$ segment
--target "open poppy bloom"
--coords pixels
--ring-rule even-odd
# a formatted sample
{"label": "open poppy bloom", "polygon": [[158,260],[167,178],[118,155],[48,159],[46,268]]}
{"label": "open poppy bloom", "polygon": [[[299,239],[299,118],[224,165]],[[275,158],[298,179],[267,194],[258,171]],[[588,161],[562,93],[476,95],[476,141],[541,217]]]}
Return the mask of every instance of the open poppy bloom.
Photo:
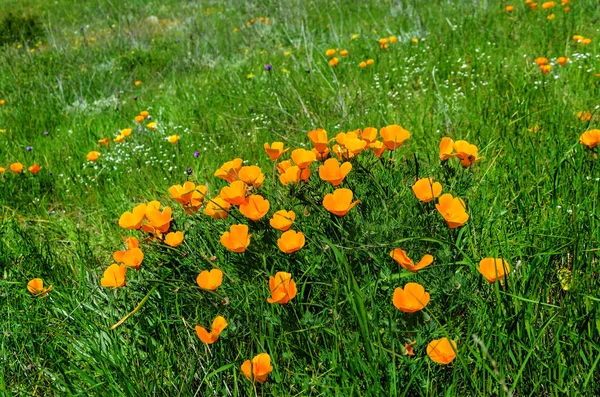
{"label": "open poppy bloom", "polygon": [[220,242],[224,247],[233,252],[240,253],[244,252],[250,243],[251,235],[248,234],[248,225],[239,224],[237,225],[230,225],[230,231],[224,232],[220,238]]}
{"label": "open poppy bloom", "polygon": [[245,202],[240,205],[239,209],[242,214],[253,221],[257,221],[266,215],[270,208],[270,202],[259,195],[251,195],[246,198]]}
{"label": "open poppy bloom", "polygon": [[549,73],[552,68],[552,65],[548,64],[544,65],[540,65],[540,69],[543,74],[545,75]]}
{"label": "open poppy bloom", "polygon": [[206,329],[197,325],[195,328],[197,335],[201,341],[207,344],[211,344],[215,342],[219,339],[220,333],[227,327],[227,323],[224,317],[218,315],[213,321],[210,334]]}
{"label": "open poppy bloom", "polygon": [[307,135],[311,142],[315,150],[320,153],[324,153],[328,147],[328,142],[329,144],[328,138],[327,131],[320,128],[315,130],[310,131]]}
{"label": "open poppy bloom", "polygon": [[339,63],[339,59],[337,57],[333,57],[333,58],[328,61],[330,62],[328,62],[331,67],[334,67],[338,65]]}
{"label": "open poppy bloom", "polygon": [[399,264],[404,268],[415,273],[420,270],[428,266],[432,263],[434,259],[432,255],[428,254],[424,255],[419,262],[415,265],[413,261],[408,257],[405,251],[399,248],[397,248],[390,252],[390,256]]}
{"label": "open poppy bloom", "polygon": [[104,146],[108,147],[110,143],[110,138],[105,138],[98,140],[98,144],[104,145]]}
{"label": "open poppy bloom", "polygon": [[548,1],[550,2],[545,2],[542,4],[542,8],[544,9],[548,9],[552,8],[557,4],[553,1]]}
{"label": "open poppy bloom", "polygon": [[27,285],[27,290],[34,295],[39,295],[44,294],[51,291],[52,289],[52,285],[46,288],[44,286],[43,280],[40,278],[35,278],[31,280],[30,280]]}
{"label": "open poppy bloom", "polygon": [[457,345],[455,341],[451,341],[444,337],[440,339],[431,341],[427,347],[427,353],[430,359],[437,363],[442,364],[448,364],[454,360],[456,356]]}
{"label": "open poppy bloom", "polygon": [[297,166],[296,165],[285,168],[284,172],[280,174],[279,179],[282,184],[287,186],[289,183],[296,184],[300,181],[303,171]]}
{"label": "open poppy bloom", "polygon": [[150,205],[155,202],[152,202],[147,205],[146,213],[145,215],[148,222],[142,226],[143,230],[149,232],[156,233],[157,231],[161,233],[166,233],[170,226],[170,222],[173,218],[172,217],[172,210],[170,206],[166,206],[161,213],[160,208],[160,203],[156,202],[158,205]]}
{"label": "open poppy bloom", "polygon": [[311,151],[314,153],[315,153],[316,160],[320,161],[321,162],[325,161],[329,156],[330,152],[330,150],[329,148],[325,148],[324,152],[318,152],[317,149],[313,148]]}
{"label": "open poppy bloom", "polygon": [[181,136],[176,135],[172,135],[167,138],[167,141],[172,144],[176,144],[179,141],[180,137]]}
{"label": "open poppy bloom", "polygon": [[335,49],[328,49],[327,51],[326,49],[325,55],[328,57],[333,57],[335,55],[336,51]]}
{"label": "open poppy bloom", "polygon": [[514,10],[514,6],[510,5],[511,6],[506,6],[505,10],[510,13],[511,12]]}
{"label": "open poppy bloom", "polygon": [[305,235],[301,232],[296,232],[292,230],[288,230],[281,235],[277,242],[279,248],[282,252],[290,254],[299,250],[304,246],[305,242]]}
{"label": "open poppy bloom", "polygon": [[354,131],[350,131],[352,132],[346,132],[348,133],[341,132],[336,135],[335,140],[341,147],[346,147],[347,140],[348,141],[354,139],[358,139],[358,133]]}
{"label": "open poppy bloom", "polygon": [[240,180],[247,184],[247,185],[255,188],[259,188],[265,180],[265,176],[262,172],[261,168],[257,166],[243,166],[239,171],[239,176]]}
{"label": "open poppy bloom", "polygon": [[205,270],[198,274],[196,281],[199,287],[203,289],[213,291],[217,289],[222,283],[223,279],[223,272],[218,269],[212,269],[211,271]]}
{"label": "open poppy bloom", "polygon": [[383,142],[388,149],[393,151],[402,145],[403,142],[410,138],[410,133],[399,125],[390,125],[385,127],[381,128],[380,132]]}
{"label": "open poppy bloom", "polygon": [[101,286],[106,287],[118,288],[124,286],[126,282],[125,276],[126,274],[127,268],[125,264],[117,265],[119,264],[111,264],[104,272],[103,278],[101,280]]}
{"label": "open poppy bloom", "polygon": [[130,128],[126,128],[128,129],[124,129],[120,131],[120,135],[125,136],[123,137],[127,137],[131,135],[132,131],[132,129]]}
{"label": "open poppy bloom", "polygon": [[282,142],[274,142],[270,145],[269,143],[264,143],[264,148],[267,154],[273,161],[277,161],[281,156],[281,155],[289,150],[289,148],[284,149],[284,143]]}
{"label": "open poppy bloom", "polygon": [[451,138],[447,137],[443,137],[441,141],[439,146],[440,152],[440,160],[444,161],[452,157],[454,157],[453,150],[454,152],[454,142]]}
{"label": "open poppy bloom", "polygon": [[436,207],[438,211],[444,218],[449,228],[452,229],[462,226],[466,223],[469,217],[466,211],[466,206],[463,200],[459,198],[455,198],[450,194],[445,194],[440,197]]}
{"label": "open poppy bloom", "polygon": [[155,130],[158,124],[157,122],[150,122],[150,123],[146,125],[146,127],[153,131]]}
{"label": "open poppy bloom", "polygon": [[136,117],[134,118],[136,122],[141,123],[144,121],[145,117],[144,117],[140,115],[136,115],[138,116],[134,116]]}
{"label": "open poppy bloom", "polygon": [[165,238],[164,242],[168,245],[172,247],[177,247],[183,243],[184,237],[183,233],[180,231],[176,231],[178,232],[171,232],[166,235]]}
{"label": "open poppy bloom", "polygon": [[240,205],[244,203],[246,198],[246,194],[247,188],[246,184],[240,180],[235,181],[231,182],[230,186],[226,186],[221,189],[220,196],[221,198],[231,204],[236,205]]}
{"label": "open poppy bloom", "polygon": [[35,175],[43,168],[36,163],[29,167],[28,166],[28,171]]}
{"label": "open poppy bloom", "polygon": [[319,167],[319,177],[324,181],[330,182],[334,186],[338,186],[345,178],[352,169],[352,164],[349,162],[344,162],[340,167],[338,160],[334,158],[332,158],[325,161],[324,164]]}
{"label": "open poppy bloom", "polygon": [[549,62],[548,58],[543,57],[539,57],[534,60],[534,62],[539,66],[540,66],[548,64]]}
{"label": "open poppy bloom", "polygon": [[343,188],[334,190],[333,194],[328,194],[324,197],[323,201],[323,205],[329,212],[334,214],[338,216],[345,216],[350,209],[351,209],[361,201],[359,200],[352,202],[353,192],[349,189]]}
{"label": "open poppy bloom", "polygon": [[417,283],[407,283],[403,289],[399,287],[395,289],[392,300],[395,307],[400,310],[407,313],[413,313],[421,310],[426,307],[430,300],[430,295],[425,291],[423,286]]}
{"label": "open poppy bloom", "polygon": [[375,141],[369,145],[369,147],[376,157],[380,158],[382,155],[387,149],[383,142],[375,140],[377,141]]}
{"label": "open poppy bloom", "polygon": [[119,143],[123,142],[125,137],[123,135],[119,135],[113,139],[115,141],[113,142]]}
{"label": "open poppy bloom", "polygon": [[89,161],[95,162],[100,157],[100,153],[96,151],[90,151],[86,156]]}
{"label": "open poppy bloom", "polygon": [[564,66],[568,61],[568,58],[563,56],[557,58],[557,62],[560,66]]}
{"label": "open poppy bloom", "polygon": [[389,42],[387,38],[380,38],[378,41],[381,49],[387,49],[389,44]]}
{"label": "open poppy bloom", "polygon": [[332,150],[336,156],[341,162],[345,159],[350,159],[354,157],[356,155],[350,151],[343,146],[337,144],[332,147]]}
{"label": "open poppy bloom", "polygon": [[597,147],[600,142],[600,130],[598,129],[595,129],[584,132],[580,137],[580,143],[587,146],[591,148],[593,148]]}
{"label": "open poppy bloom", "polygon": [[504,260],[500,258],[485,258],[480,261],[478,269],[481,274],[486,278],[489,283],[493,283],[504,278],[506,274],[510,273],[510,268],[508,263]]}
{"label": "open poppy bloom", "polygon": [[296,296],[297,290],[295,281],[292,279],[292,275],[290,273],[282,272],[277,272],[274,277],[270,277],[269,282],[269,286],[272,296],[266,300],[270,303],[286,304]]}
{"label": "open poppy bloom", "polygon": [[214,176],[219,177],[225,180],[230,183],[238,179],[238,172],[242,166],[242,159],[238,158],[227,162],[222,165],[219,169],[215,171]]}
{"label": "open poppy bloom", "polygon": [[144,220],[146,213],[146,204],[141,204],[133,208],[133,212],[126,212],[122,214],[119,220],[119,226],[126,229],[136,230],[140,228],[143,220]]}
{"label": "open poppy bloom", "polygon": [[433,178],[422,178],[417,181],[412,187],[412,191],[419,200],[426,203],[431,201],[440,195],[442,191],[442,185],[438,182],[433,182]]}
{"label": "open poppy bloom", "polygon": [[468,167],[472,164],[480,159],[478,156],[478,150],[477,146],[469,143],[463,140],[458,141],[454,142],[454,149],[456,152],[455,156],[459,158],[463,167]]}
{"label": "open poppy bloom", "polygon": [[118,251],[113,254],[113,259],[117,262],[125,264],[126,266],[134,268],[136,271],[140,267],[144,257],[142,250],[138,246],[132,247],[130,246],[127,250],[123,251]]}
{"label": "open poppy bloom", "polygon": [[294,163],[301,169],[307,168],[310,164],[316,160],[316,156],[312,151],[304,149],[296,149],[291,152],[291,157]]}
{"label": "open poppy bloom", "polygon": [[220,196],[218,196],[208,201],[206,205],[204,210],[204,214],[209,216],[215,219],[225,219],[228,215],[227,211],[229,211],[231,207],[231,204],[222,199]]}
{"label": "open poppy bloom", "polygon": [[371,127],[366,127],[364,130],[360,131],[360,139],[366,141],[369,145],[376,141],[377,139],[378,132],[377,128]]}
{"label": "open poppy bloom", "polygon": [[292,211],[282,210],[275,212],[273,216],[270,220],[270,225],[274,228],[281,231],[287,231],[291,227],[295,220],[296,214]]}
{"label": "open poppy bloom", "polygon": [[253,361],[247,360],[241,365],[241,370],[245,377],[256,382],[262,383],[266,382],[269,373],[272,372],[273,368],[271,364],[270,356],[266,353],[260,353],[251,360]]}
{"label": "open poppy bloom", "polygon": [[188,205],[190,202],[192,194],[196,188],[195,183],[188,181],[181,185],[175,185],[171,186],[168,190],[170,197],[179,203],[183,205]]}
{"label": "open poppy bloom", "polygon": [[345,143],[345,146],[347,150],[355,155],[357,155],[365,149],[367,145],[367,141],[357,138],[350,138],[352,139],[347,139]]}

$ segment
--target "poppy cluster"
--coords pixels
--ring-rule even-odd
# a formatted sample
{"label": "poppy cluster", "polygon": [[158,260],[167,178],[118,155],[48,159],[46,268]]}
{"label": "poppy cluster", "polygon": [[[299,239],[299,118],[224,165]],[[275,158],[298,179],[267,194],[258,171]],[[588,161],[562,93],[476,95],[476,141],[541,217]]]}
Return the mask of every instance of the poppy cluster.
{"label": "poppy cluster", "polygon": [[[17,174],[22,174],[24,171],[25,167],[22,163],[18,162],[14,162],[16,163],[11,163],[8,168],[12,173]],[[31,173],[32,175],[36,175],[43,167],[40,167],[39,164],[35,163],[34,164],[28,167],[27,166],[27,171]],[[6,172],[6,168],[4,167],[0,167],[0,175],[5,173]]]}

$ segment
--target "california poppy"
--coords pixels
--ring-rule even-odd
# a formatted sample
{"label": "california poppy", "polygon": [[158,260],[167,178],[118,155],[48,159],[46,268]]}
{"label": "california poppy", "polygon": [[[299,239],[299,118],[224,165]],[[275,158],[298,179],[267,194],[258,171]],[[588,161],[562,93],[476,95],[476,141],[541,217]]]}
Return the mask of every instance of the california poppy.
{"label": "california poppy", "polygon": [[542,8],[547,9],[553,8],[556,4],[554,1],[547,1],[549,2],[545,2],[542,4]]}
{"label": "california poppy", "polygon": [[452,157],[454,157],[453,150],[454,152],[454,142],[451,138],[447,137],[443,137],[441,141],[439,146],[440,152],[440,160],[444,161]]}
{"label": "california poppy", "polygon": [[145,216],[148,221],[149,222],[141,227],[146,231],[151,232],[157,232],[166,233],[170,226],[170,222],[173,218],[172,217],[172,210],[170,206],[166,206],[161,213],[160,208],[160,203],[158,203],[158,206],[151,206],[150,203],[147,207]]}
{"label": "california poppy", "polygon": [[282,272],[277,272],[274,277],[270,277],[269,282],[269,286],[272,296],[266,300],[270,303],[286,304],[296,296],[297,290],[295,281],[292,279],[292,275],[290,273]]}
{"label": "california poppy", "polygon": [[273,142],[270,146],[269,143],[264,143],[264,148],[267,154],[273,161],[277,161],[281,156],[281,155],[289,150],[289,148],[284,149],[284,143],[280,142]]}
{"label": "california poppy", "polygon": [[124,251],[120,262],[124,263],[126,266],[134,268],[137,271],[141,265],[142,261],[143,261],[144,255],[141,249],[137,247],[131,248]]}
{"label": "california poppy", "polygon": [[371,127],[366,127],[365,129],[361,131],[360,138],[365,141],[369,144],[371,144],[376,141],[378,133],[378,132],[377,128]]}
{"label": "california poppy", "polygon": [[291,152],[291,157],[293,161],[300,169],[304,169],[314,162],[316,158],[315,153],[309,150],[303,149],[296,149]]}
{"label": "california poppy", "polygon": [[433,182],[433,178],[422,178],[417,181],[412,187],[412,191],[419,200],[426,203],[431,201],[440,195],[442,191],[442,185],[438,182]]}
{"label": "california poppy", "polygon": [[126,281],[125,277],[127,269],[125,264],[117,265],[119,264],[111,264],[104,272],[103,278],[101,280],[101,285],[104,287],[109,287],[116,288],[121,287],[125,285]]}
{"label": "california poppy", "polygon": [[504,278],[506,274],[510,273],[510,268],[508,263],[504,260],[500,258],[485,258],[480,261],[478,268],[479,272],[486,278],[489,283],[493,283]]}
{"label": "california poppy", "polygon": [[457,345],[455,341],[451,341],[444,337],[440,339],[431,341],[427,347],[427,353],[430,359],[437,363],[442,364],[448,364],[454,360],[456,356]]}
{"label": "california poppy", "polygon": [[249,195],[246,199],[239,207],[240,212],[245,216],[253,221],[257,221],[266,215],[270,208],[270,202],[259,195]]}
{"label": "california poppy", "polygon": [[206,205],[204,210],[204,214],[209,216],[215,219],[225,219],[228,215],[227,211],[229,211],[232,205],[219,196],[218,196],[208,201]]}
{"label": "california poppy", "polygon": [[203,289],[213,291],[217,289],[222,283],[223,279],[223,272],[218,269],[213,269],[209,271],[205,270],[199,273],[196,279],[198,286]]}
{"label": "california poppy", "polygon": [[31,280],[30,280],[27,285],[27,290],[34,295],[39,295],[44,294],[51,291],[53,287],[51,285],[45,289],[43,281],[41,278],[35,278]]}
{"label": "california poppy", "polygon": [[157,122],[150,122],[150,123],[146,125],[146,127],[153,131],[155,130],[158,124]]}
{"label": "california poppy", "polygon": [[211,344],[215,342],[219,339],[220,333],[227,327],[227,323],[224,317],[218,315],[213,321],[210,334],[206,329],[197,325],[195,328],[197,335],[201,341],[207,344]]}
{"label": "california poppy", "polygon": [[295,220],[296,214],[292,211],[282,210],[275,212],[273,216],[270,220],[270,225],[274,228],[281,231],[287,231],[291,227]]}
{"label": "california poppy", "polygon": [[580,143],[587,146],[591,148],[593,148],[597,147],[600,142],[600,130],[598,129],[595,129],[584,132],[580,137]]}
{"label": "california poppy", "polygon": [[463,140],[459,140],[453,143],[454,149],[456,152],[455,156],[459,158],[463,167],[467,167],[480,159],[478,156],[478,149],[476,145],[471,144]]}
{"label": "california poppy", "polygon": [[328,57],[333,57],[335,55],[336,51],[335,49],[328,49],[327,51],[326,49],[325,55]]}
{"label": "california poppy", "polygon": [[136,117],[134,118],[136,122],[141,123],[143,122],[145,118],[143,116],[139,115],[136,115],[138,116],[134,116]]}
{"label": "california poppy", "polygon": [[352,201],[353,196],[353,192],[349,189],[343,188],[334,190],[333,194],[328,194],[324,197],[323,202],[323,206],[330,212],[338,216],[343,216],[347,214],[347,212],[360,202],[360,200]]}
{"label": "california poppy", "polygon": [[240,253],[244,252],[250,243],[251,234],[248,234],[248,225],[239,224],[237,225],[231,225],[229,231],[224,232],[220,238],[220,242],[224,247],[233,252]]}
{"label": "california poppy", "polygon": [[352,139],[347,139],[346,142],[345,146],[347,150],[355,155],[357,155],[365,149],[367,145],[367,141],[357,138],[350,138]]}
{"label": "california poppy", "polygon": [[466,206],[463,200],[459,198],[455,198],[450,194],[445,194],[440,197],[436,207],[438,211],[444,218],[449,228],[453,229],[464,225],[467,221],[469,217],[466,211]]}
{"label": "california poppy", "polygon": [[568,61],[568,58],[563,56],[557,58],[557,62],[560,66],[564,66]]}
{"label": "california poppy", "polygon": [[95,162],[100,157],[100,153],[96,151],[90,151],[86,156],[89,161]]}
{"label": "california poppy", "polygon": [[176,135],[172,135],[167,138],[167,141],[172,144],[176,144],[179,141],[180,137],[181,136]]}
{"label": "california poppy", "polygon": [[29,167],[28,166],[28,171],[35,175],[43,168],[36,163]]}
{"label": "california poppy", "polygon": [[251,360],[253,361],[247,360],[241,365],[241,370],[245,377],[256,382],[262,383],[266,382],[269,373],[272,372],[273,368],[271,364],[270,356],[266,353],[260,353]]}
{"label": "california poppy", "polygon": [[381,49],[387,49],[389,44],[387,38],[380,38],[378,41]]}
{"label": "california poppy", "polygon": [[327,131],[321,128],[314,130],[310,131],[307,135],[311,141],[313,146],[317,152],[322,153],[327,149],[329,143],[328,138]]}
{"label": "california poppy", "polygon": [[381,128],[380,132],[383,142],[388,149],[393,151],[399,147],[405,141],[410,138],[410,133],[399,125],[390,125],[385,127]]}
{"label": "california poppy", "polygon": [[408,256],[405,251],[399,248],[395,248],[390,254],[393,259],[404,268],[411,271],[416,273],[417,271],[422,269],[428,266],[432,263],[434,259],[432,255],[428,254],[424,255],[419,262],[415,265],[413,261]]}
{"label": "california poppy", "polygon": [[349,140],[354,139],[358,139],[358,133],[357,133],[353,131],[349,132],[346,133],[342,132],[341,132],[336,135],[335,140],[339,145],[345,148],[346,146],[346,142]]}
{"label": "california poppy", "polygon": [[127,229],[136,230],[140,228],[143,220],[144,220],[146,213],[146,204],[140,204],[134,208],[132,212],[124,212],[121,216],[119,220],[119,226]]}
{"label": "california poppy", "polygon": [[546,65],[540,65],[540,69],[543,74],[548,74],[552,68],[552,65],[548,64]]}
{"label": "california poppy", "polygon": [[329,65],[332,67],[334,67],[338,65],[339,63],[339,59],[337,57],[333,57],[333,58],[329,60]]}
{"label": "california poppy", "polygon": [[191,197],[192,193],[195,189],[195,183],[188,181],[181,185],[174,185],[169,188],[168,191],[172,199],[183,205],[189,204]]}
{"label": "california poppy", "polygon": [[123,142],[125,137],[123,135],[119,135],[113,139],[115,141],[113,142],[119,143]]}
{"label": "california poppy", "polygon": [[227,162],[222,165],[219,169],[215,171],[214,176],[219,177],[225,180],[230,183],[238,179],[238,172],[242,166],[242,159],[238,158]]}
{"label": "california poppy", "polygon": [[120,131],[120,135],[122,135],[126,137],[130,136],[132,132],[132,129],[130,128],[126,128],[128,129],[124,129]]}
{"label": "california poppy", "polygon": [[375,141],[369,145],[369,147],[375,155],[376,157],[380,158],[387,148],[381,141]]}
{"label": "california poppy", "polygon": [[592,117],[592,115],[590,112],[586,111],[581,111],[577,113],[577,118],[582,121],[590,121]]}
{"label": "california poppy", "polygon": [[290,166],[287,168],[285,170],[279,177],[280,182],[284,185],[287,185],[291,183],[293,184],[297,184],[300,180],[301,175],[302,171],[299,167],[294,165],[295,166]]}
{"label": "california poppy", "polygon": [[342,50],[338,53],[343,57],[345,57],[349,55],[349,51],[344,49],[345,50]]}
{"label": "california poppy", "polygon": [[265,180],[265,176],[262,172],[261,168],[257,166],[243,166],[238,173],[239,179],[249,186],[253,186],[255,188],[259,188]]}
{"label": "california poppy", "polygon": [[338,159],[332,158],[325,161],[324,164],[319,167],[319,177],[324,181],[330,182],[334,186],[338,186],[345,178],[352,169],[352,164],[349,162],[345,162],[340,166]]}
{"label": "california poppy", "polygon": [[514,10],[514,6],[510,5],[512,6],[506,6],[505,10],[510,13],[511,12]]}
{"label": "california poppy", "polygon": [[421,310],[426,307],[430,300],[430,294],[426,292],[423,286],[417,283],[407,283],[403,289],[399,287],[395,289],[392,300],[395,307],[400,310],[407,313],[413,313]]}
{"label": "california poppy", "polygon": [[318,152],[314,147],[311,152],[315,153],[316,160],[323,162],[324,161],[327,159],[330,153],[330,149],[328,148],[324,148],[326,149],[322,152]]}
{"label": "california poppy", "polygon": [[292,230],[288,230],[282,234],[280,238],[276,241],[279,248],[282,252],[290,254],[299,250],[304,246],[305,242],[305,235],[301,232],[296,232]]}
{"label": "california poppy", "polygon": [[110,138],[105,138],[98,140],[98,144],[104,145],[104,146],[108,147],[110,143]]}
{"label": "california poppy", "polygon": [[171,232],[166,235],[165,238],[164,242],[168,245],[172,247],[177,247],[183,243],[184,237],[183,233],[180,231],[176,231],[178,232]]}
{"label": "california poppy", "polygon": [[548,58],[544,57],[539,57],[535,59],[534,62],[540,66],[548,64],[549,62]]}
{"label": "california poppy", "polygon": [[222,199],[234,205],[239,205],[243,204],[246,198],[247,187],[245,183],[239,179],[235,181],[231,182],[230,186],[226,186],[221,189],[220,196]]}

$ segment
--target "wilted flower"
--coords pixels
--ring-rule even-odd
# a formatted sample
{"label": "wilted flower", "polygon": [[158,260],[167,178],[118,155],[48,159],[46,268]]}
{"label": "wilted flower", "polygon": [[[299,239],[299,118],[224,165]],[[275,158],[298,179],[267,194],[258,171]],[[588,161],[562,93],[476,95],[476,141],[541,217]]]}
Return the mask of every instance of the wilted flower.
{"label": "wilted flower", "polygon": [[245,377],[256,382],[262,383],[266,382],[268,375],[273,369],[271,363],[270,356],[266,353],[261,353],[253,358],[252,361],[247,360],[242,364],[241,369]]}
{"label": "wilted flower", "polygon": [[425,290],[423,286],[417,283],[407,283],[403,289],[399,287],[395,289],[392,300],[395,307],[400,310],[406,313],[413,313],[421,310],[426,307],[430,300],[430,295]]}
{"label": "wilted flower", "polygon": [[432,255],[428,254],[424,255],[419,262],[415,265],[413,261],[407,255],[405,251],[399,248],[395,248],[390,254],[393,259],[404,268],[415,273],[419,270],[424,268],[432,263],[434,259]]}
{"label": "wilted flower", "polygon": [[442,185],[438,182],[433,182],[433,178],[422,178],[417,181],[412,187],[412,191],[419,200],[426,203],[431,201],[440,195],[442,191]]}
{"label": "wilted flower", "polygon": [[450,194],[444,194],[439,198],[439,202],[436,206],[437,210],[444,218],[449,228],[453,229],[463,225],[468,221],[469,216],[466,211],[466,207],[464,201],[459,198],[455,198]]}
{"label": "wilted flower", "polygon": [[295,220],[296,214],[292,211],[282,210],[275,212],[273,216],[270,220],[270,225],[274,228],[281,231],[287,231],[291,227]]}
{"label": "wilted flower", "polygon": [[209,271],[205,270],[198,274],[196,281],[199,287],[203,289],[213,291],[217,289],[222,283],[223,277],[223,272],[218,269],[213,269]]}
{"label": "wilted flower", "polygon": [[437,363],[442,364],[448,364],[454,360],[456,356],[457,345],[455,341],[451,341],[444,337],[440,339],[431,341],[427,347],[427,353],[430,359]]}
{"label": "wilted flower", "polygon": [[290,254],[299,250],[304,246],[305,242],[305,235],[301,232],[296,232],[292,230],[288,230],[282,234],[280,238],[276,241],[279,248],[282,252]]}
{"label": "wilted flower", "polygon": [[487,282],[493,283],[504,278],[506,274],[508,274],[510,270],[509,264],[505,260],[498,258],[485,258],[480,261],[478,268],[479,272],[489,281]]}
{"label": "wilted flower", "polygon": [[44,286],[43,280],[40,278],[35,278],[31,280],[30,280],[27,285],[27,290],[34,295],[39,295],[44,294],[51,291],[52,289],[52,285],[51,285],[46,288]]}
{"label": "wilted flower", "polygon": [[248,234],[248,225],[239,224],[237,225],[231,225],[230,230],[223,233],[220,239],[221,244],[226,248],[231,251],[236,253],[240,253],[244,252],[250,243],[251,234]]}
{"label": "wilted flower", "polygon": [[292,278],[292,276],[290,273],[282,272],[277,272],[274,277],[270,277],[269,282],[269,286],[272,296],[266,300],[270,303],[286,304],[296,296],[297,291],[296,284]]}
{"label": "wilted flower", "polygon": [[351,209],[361,201],[359,200],[352,202],[353,192],[349,189],[343,188],[334,190],[333,194],[328,194],[324,197],[323,202],[323,206],[330,212],[338,216],[345,216],[350,209]]}
{"label": "wilted flower", "polygon": [[111,264],[104,272],[103,278],[101,280],[101,286],[106,287],[118,288],[124,286],[126,282],[125,276],[126,274],[127,268],[125,264],[117,265],[119,264]]}
{"label": "wilted flower", "polygon": [[215,342],[219,339],[220,333],[227,327],[227,323],[224,317],[218,315],[214,320],[212,324],[211,330],[210,334],[206,329],[197,325],[195,328],[197,335],[201,341],[207,344],[211,344]]}

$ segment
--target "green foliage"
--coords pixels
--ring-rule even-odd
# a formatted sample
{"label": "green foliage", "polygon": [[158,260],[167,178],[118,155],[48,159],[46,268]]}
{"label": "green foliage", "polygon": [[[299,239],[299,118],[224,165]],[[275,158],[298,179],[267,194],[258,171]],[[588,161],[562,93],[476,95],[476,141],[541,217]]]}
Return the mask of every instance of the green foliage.
{"label": "green foliage", "polygon": [[0,45],[16,43],[26,43],[31,46],[35,44],[38,41],[43,39],[45,32],[39,17],[35,14],[16,15],[9,11],[8,13],[4,14],[0,20]]}

